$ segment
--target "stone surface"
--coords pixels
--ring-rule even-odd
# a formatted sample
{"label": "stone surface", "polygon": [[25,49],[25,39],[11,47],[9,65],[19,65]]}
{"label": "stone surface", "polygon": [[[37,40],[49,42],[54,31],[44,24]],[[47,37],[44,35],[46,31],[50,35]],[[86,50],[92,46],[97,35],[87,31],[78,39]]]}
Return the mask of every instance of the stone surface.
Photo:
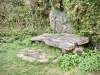
{"label": "stone surface", "polygon": [[64,33],[60,34],[53,34],[45,33],[39,36],[34,37],[30,40],[35,41],[41,41],[45,42],[45,44],[52,46],[57,47],[63,50],[70,51],[75,50],[76,53],[78,50],[82,52],[83,49],[82,45],[88,43],[89,42],[89,38],[87,37],[77,36],[73,34]]}
{"label": "stone surface", "polygon": [[37,52],[33,52],[35,53],[27,53],[27,55],[33,57],[38,58],[39,57],[39,53]]}
{"label": "stone surface", "polygon": [[69,22],[68,18],[64,12],[62,11],[51,9],[49,16],[50,20],[50,24],[52,29],[60,33],[63,32],[70,33],[74,33],[75,31],[71,26]]}
{"label": "stone surface", "polygon": [[18,57],[24,57],[24,54],[17,54]]}
{"label": "stone surface", "polygon": [[39,58],[42,59],[46,58],[46,56],[42,55],[40,55]]}
{"label": "stone surface", "polygon": [[38,59],[37,61],[43,63],[48,62],[48,59],[46,58],[42,59]]}
{"label": "stone surface", "polygon": [[57,63],[58,61],[58,59],[56,59],[51,62],[53,63]]}
{"label": "stone surface", "polygon": [[21,59],[26,60],[30,62],[32,62],[36,60],[36,58],[34,58],[27,56],[25,56]]}
{"label": "stone surface", "polygon": [[20,50],[17,55],[17,57],[19,57],[23,59],[24,60],[31,62],[37,61],[43,63],[44,63],[48,62],[50,58],[54,58],[53,57],[52,55],[49,55],[44,52],[40,52],[39,53],[40,49],[30,48],[27,48]]}
{"label": "stone surface", "polygon": [[45,53],[41,53],[41,55],[47,56],[47,54]]}
{"label": "stone surface", "polygon": [[34,49],[32,50],[28,50],[28,53],[34,53],[35,52]]}
{"label": "stone surface", "polygon": [[47,58],[54,58],[54,56],[50,55],[48,55]]}
{"label": "stone surface", "polygon": [[73,50],[73,53],[77,53],[81,54],[82,53],[84,48],[82,46],[78,46],[74,48],[76,49]]}

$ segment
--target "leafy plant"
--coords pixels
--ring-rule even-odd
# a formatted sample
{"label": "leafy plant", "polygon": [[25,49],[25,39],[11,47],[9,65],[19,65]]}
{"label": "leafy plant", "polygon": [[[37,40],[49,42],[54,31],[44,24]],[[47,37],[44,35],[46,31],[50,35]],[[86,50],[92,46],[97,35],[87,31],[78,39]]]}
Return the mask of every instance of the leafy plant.
{"label": "leafy plant", "polygon": [[100,69],[100,51],[95,50],[93,51],[89,51],[88,54],[84,53],[83,52],[81,63],[78,64],[79,69],[89,71],[95,71],[93,70],[99,71]]}
{"label": "leafy plant", "polygon": [[93,70],[98,71],[100,70],[100,51],[96,50],[92,51],[87,49],[85,49],[89,51],[88,52],[84,52],[81,56],[77,54],[67,53],[69,54],[64,54],[64,56],[60,57],[59,60],[59,64],[62,69],[67,71],[68,70],[69,70],[74,67],[77,66],[79,66],[77,67],[81,70],[90,71],[95,71]]}
{"label": "leafy plant", "polygon": [[71,53],[67,53],[69,54],[64,54],[64,56],[60,57],[59,60],[59,65],[60,65],[62,69],[66,71],[71,69],[73,66],[77,66],[78,63],[79,65],[79,61],[77,61],[79,57],[80,56],[76,54],[74,55]]}

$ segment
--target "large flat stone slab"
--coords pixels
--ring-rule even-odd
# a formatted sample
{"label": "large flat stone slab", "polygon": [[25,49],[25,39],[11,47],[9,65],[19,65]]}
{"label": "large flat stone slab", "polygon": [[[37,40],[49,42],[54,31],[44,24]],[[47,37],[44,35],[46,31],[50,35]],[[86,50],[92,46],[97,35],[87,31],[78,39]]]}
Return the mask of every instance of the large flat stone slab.
{"label": "large flat stone slab", "polygon": [[[41,41],[45,42],[45,44],[56,47],[61,48],[59,49],[70,51],[75,49],[76,48],[78,49],[80,45],[81,46],[84,44],[88,43],[89,42],[89,38],[87,37],[77,36],[73,34],[64,33],[60,34],[54,34],[44,33],[44,34],[37,36],[34,37],[30,40],[35,41]],[[81,49],[82,49],[83,48],[81,48]],[[77,48],[77,47],[78,47],[78,48]]]}

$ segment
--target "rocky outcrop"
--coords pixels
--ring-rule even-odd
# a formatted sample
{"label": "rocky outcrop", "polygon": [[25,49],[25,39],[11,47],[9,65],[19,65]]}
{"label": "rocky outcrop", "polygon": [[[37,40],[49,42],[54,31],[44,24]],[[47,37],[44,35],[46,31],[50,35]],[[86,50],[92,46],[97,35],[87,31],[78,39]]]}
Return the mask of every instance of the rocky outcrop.
{"label": "rocky outcrop", "polygon": [[59,33],[65,32],[68,33],[74,33],[75,31],[71,26],[69,22],[68,18],[64,12],[59,10],[55,10],[52,8],[49,15],[51,28]]}

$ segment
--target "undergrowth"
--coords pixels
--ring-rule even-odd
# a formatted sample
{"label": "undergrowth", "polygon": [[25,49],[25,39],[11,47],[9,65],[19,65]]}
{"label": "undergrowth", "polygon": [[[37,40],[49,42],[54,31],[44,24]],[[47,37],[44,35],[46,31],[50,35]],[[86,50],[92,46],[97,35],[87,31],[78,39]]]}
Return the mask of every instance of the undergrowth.
{"label": "undergrowth", "polygon": [[30,30],[26,28],[26,29],[19,30],[21,29],[17,30],[12,29],[14,30],[0,30],[0,42],[3,43],[12,43],[17,40],[23,41],[25,38],[32,37],[37,35],[37,32],[35,30],[31,29]]}
{"label": "undergrowth", "polygon": [[68,53],[69,54],[64,54],[64,56],[60,57],[59,60],[59,64],[62,69],[67,71],[71,69],[72,69],[72,68],[77,66],[79,69],[79,70],[84,71],[82,70],[87,71],[100,71],[100,51],[96,50],[96,49],[92,51],[93,50],[85,49],[86,51],[81,54],[83,55]]}
{"label": "undergrowth", "polygon": [[[47,22],[49,10],[49,7],[47,3],[43,1],[43,3],[39,2],[40,1],[38,0],[14,0],[16,1],[11,0],[7,1],[9,0],[0,0],[0,29],[6,29],[4,30],[9,29],[22,29],[27,28],[31,29],[30,28],[38,32],[37,33],[37,34],[41,34],[41,32],[42,32],[46,29],[47,29],[49,25],[49,21],[48,23],[49,20]],[[40,4],[39,3],[43,4],[41,6],[43,7],[40,7]],[[27,2],[29,2],[29,5],[27,5]],[[45,13],[44,11],[45,9]],[[41,9],[43,10],[40,10]]]}
{"label": "undergrowth", "polygon": [[64,9],[68,16],[70,20],[71,24],[76,30],[77,34],[83,35],[88,37],[92,37],[92,41],[95,43],[92,43],[95,48],[97,45],[99,48],[100,45],[98,46],[98,43],[100,43],[100,9],[99,11],[100,7],[100,0],[63,0],[63,5]]}

